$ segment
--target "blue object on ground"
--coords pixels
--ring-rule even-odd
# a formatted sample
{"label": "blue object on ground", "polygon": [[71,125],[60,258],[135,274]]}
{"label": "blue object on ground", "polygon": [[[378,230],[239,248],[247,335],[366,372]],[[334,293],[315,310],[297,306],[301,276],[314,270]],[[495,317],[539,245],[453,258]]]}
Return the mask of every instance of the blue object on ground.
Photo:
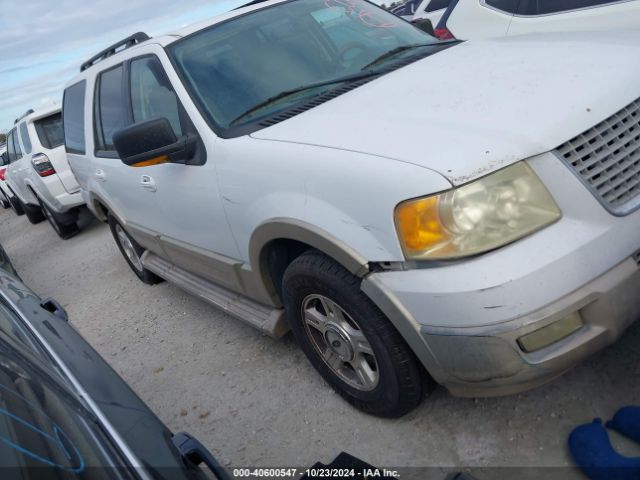
{"label": "blue object on ground", "polygon": [[634,406],[621,408],[616,414],[613,419],[606,424],[607,428],[615,430],[623,435],[640,443],[640,407]]}
{"label": "blue object on ground", "polygon": [[633,458],[625,457],[616,452],[612,446],[607,432],[600,419],[596,419],[591,423],[579,426],[569,435],[569,448],[576,462],[583,472],[592,480],[640,480],[640,458]]}

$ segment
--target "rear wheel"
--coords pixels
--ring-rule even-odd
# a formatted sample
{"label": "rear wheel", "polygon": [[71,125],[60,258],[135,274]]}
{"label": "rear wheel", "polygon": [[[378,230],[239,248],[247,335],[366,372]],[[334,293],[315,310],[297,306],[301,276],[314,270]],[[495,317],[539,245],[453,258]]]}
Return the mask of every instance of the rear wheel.
{"label": "rear wheel", "polygon": [[311,363],[331,386],[349,402],[356,407],[368,413],[384,417],[399,417],[413,410],[421,401],[424,394],[423,371],[413,352],[386,317],[360,289],[360,280],[330,258],[316,251],[310,251],[295,259],[284,273],[283,292],[285,308],[292,332]]}
{"label": "rear wheel", "polygon": [[121,252],[130,268],[142,282],[151,285],[164,281],[152,272],[143,266],[141,259],[144,249],[130,236],[113,216],[109,214],[108,221],[113,236]]}
{"label": "rear wheel", "polygon": [[4,191],[0,187],[0,203],[3,209],[9,209],[11,206],[9,200]]}
{"label": "rear wheel", "polygon": [[10,205],[14,212],[17,216],[21,216],[25,214],[25,212],[22,206],[22,204],[16,195],[9,197],[8,198]]}
{"label": "rear wheel", "polygon": [[37,224],[45,220],[45,217],[40,206],[36,206],[28,204],[22,204],[23,209],[30,223]]}
{"label": "rear wheel", "polygon": [[53,211],[39,198],[38,199],[42,213],[58,236],[62,239],[66,240],[74,236],[79,232],[79,228],[77,224],[78,216],[78,212],[75,210],[61,214]]}

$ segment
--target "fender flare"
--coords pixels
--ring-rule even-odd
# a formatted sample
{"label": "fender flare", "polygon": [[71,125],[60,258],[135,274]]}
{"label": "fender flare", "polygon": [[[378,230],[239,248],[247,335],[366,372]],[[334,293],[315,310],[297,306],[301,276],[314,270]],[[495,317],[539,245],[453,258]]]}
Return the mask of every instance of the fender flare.
{"label": "fender flare", "polygon": [[306,222],[289,218],[273,218],[263,223],[254,230],[249,243],[249,257],[251,266],[269,292],[273,293],[272,282],[268,268],[266,255],[267,247],[271,242],[279,240],[291,240],[300,242],[308,245],[331,257],[353,274],[361,278],[369,273],[369,264],[366,258],[340,240],[320,228]]}

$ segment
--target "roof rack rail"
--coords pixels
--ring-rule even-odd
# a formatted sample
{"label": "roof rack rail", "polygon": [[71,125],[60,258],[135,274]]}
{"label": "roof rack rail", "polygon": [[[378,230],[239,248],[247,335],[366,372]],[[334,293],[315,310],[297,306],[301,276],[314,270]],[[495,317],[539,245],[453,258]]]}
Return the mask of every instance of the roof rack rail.
{"label": "roof rack rail", "polygon": [[150,39],[150,38],[145,32],[138,32],[128,37],[105,49],[81,65],[80,71],[82,72],[103,60],[117,53],[122,46],[122,51]]}
{"label": "roof rack rail", "polygon": [[16,119],[15,118],[14,125],[16,124],[29,115],[34,113],[34,111],[33,109],[29,109],[22,115]]}
{"label": "roof rack rail", "polygon": [[256,0],[250,1],[248,0],[247,2],[233,9],[234,10],[238,10],[246,7],[251,6],[268,1],[270,0]]}

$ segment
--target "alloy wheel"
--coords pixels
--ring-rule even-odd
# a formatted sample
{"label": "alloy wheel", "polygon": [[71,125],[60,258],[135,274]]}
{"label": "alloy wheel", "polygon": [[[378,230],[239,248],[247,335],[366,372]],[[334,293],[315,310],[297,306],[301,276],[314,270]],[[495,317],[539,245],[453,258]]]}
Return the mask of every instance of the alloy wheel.
{"label": "alloy wheel", "polygon": [[376,357],[370,344],[357,322],[336,303],[326,296],[313,294],[306,297],[302,303],[302,315],[306,332],[314,347],[327,366],[343,381],[352,387],[362,391],[370,391],[375,389],[379,382],[379,371]]}

